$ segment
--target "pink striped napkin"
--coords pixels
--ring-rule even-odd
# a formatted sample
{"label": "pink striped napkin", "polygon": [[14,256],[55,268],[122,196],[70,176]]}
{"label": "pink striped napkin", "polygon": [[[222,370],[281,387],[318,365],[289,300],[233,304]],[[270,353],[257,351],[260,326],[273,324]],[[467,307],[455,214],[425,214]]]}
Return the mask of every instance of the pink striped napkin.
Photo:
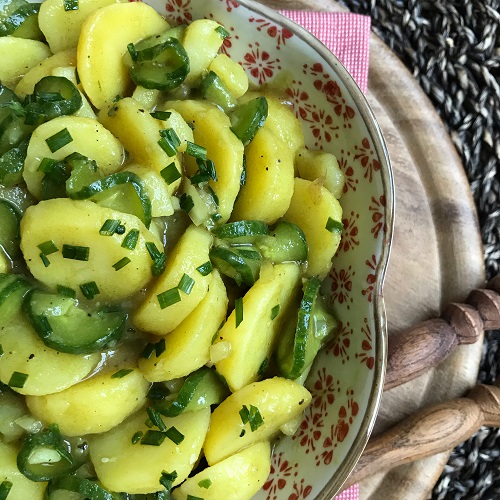
{"label": "pink striped napkin", "polygon": [[[369,51],[369,43],[371,24],[371,17],[349,13],[342,13],[282,10],[281,13],[306,29],[327,46],[331,52],[335,54],[353,77],[362,91],[366,93],[368,81]],[[359,490],[357,484],[338,495],[334,500],[359,500]]]}

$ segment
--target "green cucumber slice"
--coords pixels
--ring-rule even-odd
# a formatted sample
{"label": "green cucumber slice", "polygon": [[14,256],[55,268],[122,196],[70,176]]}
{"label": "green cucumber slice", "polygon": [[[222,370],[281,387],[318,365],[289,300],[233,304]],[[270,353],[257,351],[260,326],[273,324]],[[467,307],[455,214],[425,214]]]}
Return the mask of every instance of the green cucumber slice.
{"label": "green cucumber slice", "polygon": [[229,116],[231,123],[231,129],[236,136],[240,139],[244,146],[248,145],[253,139],[258,130],[263,126],[267,118],[268,112],[268,104],[265,97],[261,96],[238,106]]}
{"label": "green cucumber slice", "polygon": [[222,246],[213,246],[209,253],[209,256],[214,266],[223,274],[235,280],[238,285],[245,284],[243,285],[252,286],[258,278],[260,271],[261,259],[260,254],[250,247],[236,248],[237,247],[229,248]]}
{"label": "green cucumber slice", "polygon": [[96,311],[88,310],[79,305],[77,300],[69,297],[38,290],[32,290],[25,299],[25,309],[28,317],[35,330],[45,344],[49,347],[62,352],[74,354],[87,354],[99,351],[111,342],[119,339],[123,332],[127,314],[122,311],[104,309]]}
{"label": "green cucumber slice", "polygon": [[222,402],[229,394],[228,388],[224,386],[213,370],[204,367],[189,375],[174,399],[167,399],[156,401],[153,404],[156,410],[163,415],[169,417],[174,417],[179,415],[185,411],[195,411]]}
{"label": "green cucumber slice", "polygon": [[209,101],[220,107],[226,112],[229,110],[234,108],[236,104],[236,100],[224,84],[220,77],[215,72],[211,71],[203,78],[199,88],[201,94],[204,99]]}
{"label": "green cucumber slice", "polygon": [[[74,475],[67,475],[55,478],[50,481],[47,487],[46,493],[46,500],[80,500],[84,499],[95,500],[132,500],[137,495],[119,494],[112,494],[106,490],[95,481]],[[149,495],[141,496],[145,500],[149,499]]]}
{"label": "green cucumber slice", "polygon": [[24,124],[24,111],[18,98],[14,92],[0,83],[0,155],[3,155],[12,148],[16,146],[31,133],[32,129]]}
{"label": "green cucumber slice", "polygon": [[24,297],[30,289],[31,287],[27,281],[22,276],[14,274],[8,274],[2,273],[0,276],[0,321],[4,324],[18,314],[22,307]]}
{"label": "green cucumber slice", "polygon": [[270,236],[265,236],[257,240],[255,245],[264,258],[268,259],[275,263],[280,263],[288,261],[306,262],[308,254],[308,248],[304,232],[296,225],[286,221],[279,221]]}
{"label": "green cucumber slice", "polygon": [[257,220],[243,220],[222,224],[212,229],[212,234],[218,238],[226,240],[231,244],[253,244],[259,237],[270,234],[269,228],[264,222]]}
{"label": "green cucumber slice", "polygon": [[24,162],[26,158],[29,141],[29,138],[25,138],[18,146],[12,148],[1,156],[0,157],[0,184],[6,187],[11,187],[23,181],[23,175]]}
{"label": "green cucumber slice", "polygon": [[38,21],[38,14],[40,7],[40,3],[33,3],[23,2],[19,4],[16,2],[11,2],[11,5],[18,5],[18,6],[15,10],[9,9],[12,12],[7,16],[0,16],[1,20],[0,21],[0,36],[6,36],[10,35],[19,38],[24,38],[36,40],[43,40],[43,34],[39,28]]}
{"label": "green cucumber slice", "polygon": [[303,295],[298,312],[297,317],[289,317],[285,323],[279,340],[276,352],[276,360],[278,368],[282,376],[291,379],[298,379],[311,364],[321,348],[338,328],[338,322],[327,310],[320,294],[320,288],[321,282],[319,278],[313,276],[305,285]]}
{"label": "green cucumber slice", "polygon": [[18,256],[20,252],[19,244],[20,240],[20,223],[21,215],[16,207],[11,203],[4,199],[0,199],[0,219],[1,223],[0,228],[0,245],[11,260]]}

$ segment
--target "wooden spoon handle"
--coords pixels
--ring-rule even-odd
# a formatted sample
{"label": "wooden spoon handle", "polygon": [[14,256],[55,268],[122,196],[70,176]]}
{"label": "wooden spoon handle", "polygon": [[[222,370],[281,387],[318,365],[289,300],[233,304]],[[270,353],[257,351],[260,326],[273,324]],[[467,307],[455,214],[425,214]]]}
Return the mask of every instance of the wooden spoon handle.
{"label": "wooden spoon handle", "polygon": [[467,299],[467,304],[452,303],[444,311],[441,318],[429,320],[407,330],[397,335],[390,337],[388,349],[388,364],[384,389],[388,390],[416,378],[445,359],[457,345],[462,344],[474,343],[485,329],[500,328],[500,275],[488,283],[488,289],[472,290]]}
{"label": "wooden spoon handle", "polygon": [[451,449],[467,439],[484,425],[493,426],[500,426],[500,388],[493,386],[479,385],[469,393],[468,397],[449,401],[422,410],[411,416],[384,433],[370,440],[353,472],[343,487],[346,488],[378,472],[441,452]]}

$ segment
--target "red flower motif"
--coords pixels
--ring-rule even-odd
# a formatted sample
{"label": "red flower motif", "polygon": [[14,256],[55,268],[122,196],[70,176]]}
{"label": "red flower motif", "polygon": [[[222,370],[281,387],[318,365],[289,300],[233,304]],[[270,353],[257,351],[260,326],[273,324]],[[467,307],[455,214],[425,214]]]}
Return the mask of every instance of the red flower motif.
{"label": "red flower motif", "polygon": [[[285,92],[288,98],[288,99],[294,110],[296,117],[305,120],[311,111],[311,105],[307,102],[309,98],[308,93],[300,89],[300,87],[288,87]],[[300,86],[302,82],[293,81],[293,84],[297,84]]]}
{"label": "red flower motif", "polygon": [[286,487],[287,480],[298,476],[298,464],[291,465],[288,461],[284,459],[284,453],[280,452],[279,454],[274,454],[269,477],[263,487],[263,491],[268,491],[267,500],[274,500],[278,499],[276,494],[278,490],[282,490]]}
{"label": "red flower motif", "polygon": [[231,12],[233,8],[234,9],[235,9],[239,7],[239,5],[236,1],[232,0],[225,0],[226,2],[226,8],[227,12]]}
{"label": "red flower motif", "polygon": [[352,278],[355,274],[350,265],[347,269],[342,269],[339,271],[333,268],[330,274],[332,279],[331,290],[331,302],[338,302],[341,304],[346,303],[349,310],[350,306],[349,303],[354,302],[351,297],[352,285]]}
{"label": "red flower motif", "polygon": [[316,140],[315,147],[322,149],[322,143],[325,141],[329,143],[332,139],[332,132],[339,129],[339,127],[333,124],[333,119],[331,115],[327,114],[325,110],[319,110],[313,109],[310,115],[310,119],[304,117],[304,121],[309,121],[313,136]]}
{"label": "red flower motif", "polygon": [[191,9],[193,8],[190,4],[192,0],[167,0],[166,6],[166,10],[168,14],[169,19],[175,24],[185,24],[191,22],[193,19]]}
{"label": "red flower motif", "polygon": [[365,262],[368,267],[373,271],[368,274],[366,281],[369,286],[362,290],[362,294],[367,296],[369,302],[372,302],[373,294],[374,284],[376,280],[375,273],[377,262],[377,258],[374,254],[371,256],[371,260],[366,260]]}
{"label": "red flower motif", "polygon": [[385,195],[381,195],[378,200],[374,197],[373,195],[371,199],[372,203],[369,207],[369,209],[372,213],[372,221],[374,222],[374,226],[372,227],[371,232],[377,239],[381,229],[384,233],[387,231],[387,227],[384,216],[386,207],[386,200]]}
{"label": "red flower motif", "polygon": [[315,451],[316,442],[320,440],[321,436],[321,431],[324,425],[322,412],[314,413],[314,408],[311,404],[306,411],[303,419],[299,427],[298,432],[293,435],[292,440],[298,439],[301,446],[305,447],[305,453],[308,454],[311,450]]}
{"label": "red flower motif", "polygon": [[288,500],[296,500],[303,499],[307,498],[312,491],[312,486],[310,485],[304,485],[304,479],[300,479],[300,483],[294,482],[293,488],[295,492],[291,494],[288,498]]}
{"label": "red flower motif", "polygon": [[350,152],[348,151],[341,150],[342,157],[338,158],[339,167],[344,172],[345,181],[343,189],[343,193],[346,193],[350,188],[352,191],[356,191],[356,187],[359,181],[354,175],[354,169],[349,163],[348,157],[350,156]]}
{"label": "red flower motif", "polygon": [[312,404],[308,407],[314,409],[310,411],[318,411],[326,417],[328,414],[328,408],[335,402],[335,393],[340,393],[340,384],[339,380],[335,380],[329,373],[327,373],[325,368],[323,368],[317,372],[318,378],[310,389],[312,396]]}
{"label": "red flower motif", "polygon": [[242,65],[247,68],[252,76],[257,79],[259,84],[262,84],[273,76],[276,69],[282,69],[279,65],[279,59],[272,59],[269,53],[263,50],[261,50],[257,42],[254,50],[252,44],[249,45],[252,51],[244,55],[244,61]]}
{"label": "red flower motif", "polygon": [[341,321],[339,324],[339,332],[331,344],[326,351],[327,354],[332,353],[334,357],[341,358],[342,365],[349,360],[348,350],[351,344],[351,337],[355,331],[350,327],[350,323],[348,322],[344,325]]}
{"label": "red flower motif", "polygon": [[374,172],[378,172],[380,170],[381,166],[379,162],[375,157],[375,152],[371,149],[369,141],[366,137],[361,141],[361,146],[355,146],[355,150],[360,151],[354,157],[354,159],[359,160],[362,166],[366,169],[365,171],[364,178],[368,178],[371,183],[373,180],[373,176]]}
{"label": "red flower motif", "polygon": [[267,28],[266,32],[271,38],[275,38],[277,43],[276,48],[278,50],[280,50],[281,46],[286,44],[286,40],[291,38],[294,34],[286,28],[280,28],[269,21],[265,19],[259,18],[250,18],[249,22],[258,24],[257,31],[261,31],[265,28]]}
{"label": "red flower motif", "polygon": [[357,221],[360,217],[359,213],[355,213],[354,211],[351,211],[350,217],[342,219],[344,229],[342,238],[341,243],[337,252],[343,251],[346,252],[354,248],[359,245],[359,241],[358,236],[359,230],[357,225]]}
{"label": "red flower motif", "polygon": [[366,364],[367,368],[371,370],[374,366],[375,361],[374,359],[372,341],[372,336],[370,328],[368,324],[367,317],[364,320],[365,325],[361,329],[361,330],[365,337],[361,344],[361,352],[356,353],[355,356],[362,363]]}

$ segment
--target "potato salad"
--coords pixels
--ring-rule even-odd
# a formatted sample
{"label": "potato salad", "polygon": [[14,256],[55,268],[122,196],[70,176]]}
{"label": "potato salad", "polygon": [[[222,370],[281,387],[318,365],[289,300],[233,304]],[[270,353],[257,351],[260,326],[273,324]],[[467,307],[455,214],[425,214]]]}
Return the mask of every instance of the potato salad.
{"label": "potato salad", "polygon": [[303,384],[318,351],[337,333],[338,324],[321,292],[321,282],[328,273],[341,236],[343,175],[333,154],[306,149],[301,125],[278,86],[253,87],[242,67],[220,50],[228,31],[212,19],[195,20],[189,25],[172,26],[148,4],[106,0],[46,0],[39,5],[21,0],[0,0],[0,500],[117,500],[121,499],[248,500],[263,486],[270,472],[273,441],[294,433],[312,396]]}

